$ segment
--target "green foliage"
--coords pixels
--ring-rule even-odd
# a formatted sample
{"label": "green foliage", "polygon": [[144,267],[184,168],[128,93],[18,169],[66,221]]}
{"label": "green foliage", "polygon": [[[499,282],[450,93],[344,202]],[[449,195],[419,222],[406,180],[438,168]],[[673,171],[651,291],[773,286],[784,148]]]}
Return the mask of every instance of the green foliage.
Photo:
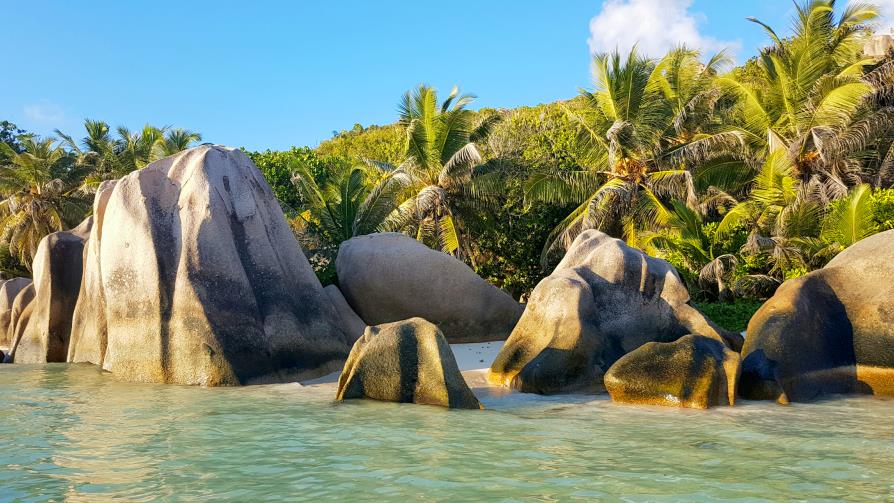
{"label": "green foliage", "polygon": [[20,137],[28,136],[26,131],[17,127],[16,124],[9,121],[4,120],[0,122],[0,143],[4,143],[10,146],[14,152],[21,153],[24,151],[19,141]]}
{"label": "green foliage", "polygon": [[324,183],[330,172],[341,172],[353,164],[347,158],[335,156],[322,156],[308,147],[293,147],[287,151],[246,152],[259,169],[271,187],[276,197],[283,207],[284,212],[293,216],[298,214],[304,207],[305,201],[292,182],[297,170],[311,174],[315,183]]}
{"label": "green foliage", "polygon": [[757,310],[761,307],[762,302],[758,301],[752,301],[740,300],[732,303],[714,302],[703,302],[695,303],[695,307],[697,308],[709,318],[723,328],[737,333],[744,331],[747,327],[749,321]]}
{"label": "green foliage", "polygon": [[384,126],[370,126],[365,128],[357,123],[352,130],[340,132],[332,138],[321,143],[316,149],[317,154],[324,157],[335,157],[348,159],[353,165],[370,160],[374,160],[396,165],[403,161],[405,150],[405,137],[404,132],[400,126],[396,124]]}
{"label": "green foliage", "polygon": [[880,231],[894,229],[894,189],[876,189],[871,196],[871,200],[873,207],[873,212],[874,220]]}

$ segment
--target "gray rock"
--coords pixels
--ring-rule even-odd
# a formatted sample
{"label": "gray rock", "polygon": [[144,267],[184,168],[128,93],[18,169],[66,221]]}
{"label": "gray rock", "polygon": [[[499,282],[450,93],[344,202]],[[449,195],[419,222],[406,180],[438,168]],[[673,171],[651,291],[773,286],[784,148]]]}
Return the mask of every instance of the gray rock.
{"label": "gray rock", "polygon": [[438,325],[449,342],[454,343],[505,340],[522,313],[523,307],[512,299],[509,295],[481,279],[465,264],[444,253],[433,250],[406,235],[395,233],[380,233],[351,239],[341,245],[336,262],[340,290],[354,311],[370,326],[416,317],[420,317]]}
{"label": "gray rock", "polygon": [[26,328],[31,315],[33,301],[35,294],[35,288],[32,282],[20,291],[13,302],[10,312],[10,319],[8,332],[7,336],[10,341],[10,348],[4,359],[5,362],[11,363],[15,349],[23,334]]}
{"label": "gray rock", "polygon": [[367,326],[363,321],[353,310],[344,298],[337,286],[333,285],[327,285],[323,290],[328,296],[334,306],[342,331],[349,336],[352,341],[355,341],[362,336]]}
{"label": "gray rock", "polygon": [[83,277],[77,303],[74,309],[67,361],[73,362],[91,363],[102,366],[107,346],[106,306],[104,290],[102,286],[102,267],[100,256],[105,210],[117,180],[101,182],[94,199],[93,210],[93,224],[83,254]]}
{"label": "gray rock", "polygon": [[740,337],[722,330],[689,304],[689,294],[674,268],[665,261],[651,257],[599,231],[589,230],[579,235],[552,274],[540,282],[533,292],[523,316],[493,363],[488,377],[492,383],[512,387],[521,391],[545,394],[569,392],[602,392],[604,372],[622,356],[648,342],[670,342],[690,333],[706,336],[733,346]]}
{"label": "gray rock", "polygon": [[894,395],[894,281],[894,231],[887,231],[860,241],[839,254],[822,269],[783,283],[772,298],[761,307],[750,321],[742,354],[742,371],[739,390],[741,396],[751,399],[772,399],[785,403],[791,401],[809,401],[826,394],[859,393]]}
{"label": "gray rock", "polygon": [[437,326],[421,318],[414,318],[408,320],[369,327],[361,338],[356,341],[339,379],[336,399],[368,398],[385,401],[437,405],[453,408],[478,409],[482,407],[464,380],[448,343]]}
{"label": "gray rock", "polygon": [[665,343],[649,342],[623,356],[609,368],[604,377],[604,383],[613,401],[621,403],[671,406],[705,409],[718,405],[734,405],[740,360],[739,355],[717,340],[697,335],[687,335],[673,342]]}
{"label": "gray rock", "polygon": [[99,228],[101,239],[99,257],[101,294],[92,280],[86,283],[85,295],[102,295],[104,306],[107,344],[101,366],[122,380],[217,386],[311,379],[340,369],[350,349],[349,337],[338,327],[335,311],[285,220],[278,202],[257,167],[239,150],[205,144],[158,161],[119,180],[109,195]]}
{"label": "gray rock", "polygon": [[71,330],[72,316],[80,288],[82,273],[84,238],[71,231],[54,232],[43,238],[38,247],[32,267],[34,275],[34,299],[29,306],[31,310],[30,318],[15,347],[12,356],[14,363],[41,363],[66,361]]}
{"label": "gray rock", "polygon": [[28,278],[14,278],[3,282],[0,288],[0,347],[9,348],[12,342],[9,333],[12,305],[18,293],[33,281]]}

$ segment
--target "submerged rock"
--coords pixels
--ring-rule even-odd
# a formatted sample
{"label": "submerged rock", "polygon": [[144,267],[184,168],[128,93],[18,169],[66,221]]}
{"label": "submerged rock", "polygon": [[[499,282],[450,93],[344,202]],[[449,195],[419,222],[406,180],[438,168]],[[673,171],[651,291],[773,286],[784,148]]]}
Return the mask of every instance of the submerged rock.
{"label": "submerged rock", "polygon": [[385,401],[437,405],[453,408],[478,409],[482,407],[464,380],[448,343],[437,326],[421,318],[414,318],[408,320],[368,327],[362,337],[356,341],[339,379],[336,399],[368,398]]}
{"label": "submerged rock", "polygon": [[12,305],[17,295],[28,285],[32,283],[32,280],[27,278],[14,278],[3,282],[0,288],[0,347],[9,348],[12,342],[12,340],[9,334],[10,330],[11,315]]}
{"label": "submerged rock", "polygon": [[860,241],[838,255],[823,268],[782,284],[773,297],[760,308],[750,321],[742,354],[742,373],[739,387],[740,395],[750,399],[769,399],[781,401],[809,401],[825,394],[844,393],[865,393],[894,396],[894,281],[894,231],[887,231]]}
{"label": "submerged rock", "polygon": [[[106,347],[101,366],[122,380],[203,385],[233,385],[315,378],[339,369],[350,349],[349,339],[337,325],[335,311],[286,222],[272,191],[255,165],[240,150],[204,145],[155,162],[119,180],[109,193],[96,196],[109,198],[97,222],[98,258],[90,256],[97,251],[88,247],[88,275],[78,316],[78,343],[71,359],[93,361],[101,351],[103,327],[81,328],[85,317],[94,316],[93,324],[105,324]],[[84,338],[89,334],[97,339],[88,343]]]}
{"label": "submerged rock", "polygon": [[66,361],[71,330],[72,314],[77,301],[81,283],[84,242],[83,232],[89,228],[89,224],[86,228],[77,228],[71,231],[54,232],[43,238],[38,247],[32,267],[34,274],[34,299],[29,306],[29,319],[12,352],[12,358],[15,363],[41,363]]}
{"label": "submerged rock", "polygon": [[552,274],[540,282],[533,292],[521,319],[492,365],[488,377],[495,384],[508,385],[520,391],[545,394],[568,392],[602,392],[604,372],[622,356],[648,342],[671,342],[687,334],[697,334],[712,338],[736,348],[739,336],[722,330],[689,304],[689,294],[674,268],[665,261],[651,257],[599,231],[589,230],[579,235]]}
{"label": "submerged rock", "polygon": [[367,326],[363,321],[353,310],[344,298],[338,287],[334,285],[328,285],[323,289],[332,303],[335,309],[340,326],[343,332],[349,336],[351,341],[355,341],[362,336]]}
{"label": "submerged rock", "polygon": [[687,335],[673,342],[665,343],[649,342],[622,357],[605,373],[604,384],[613,401],[623,403],[675,406],[705,409],[717,405],[734,405],[740,356],[718,340],[696,335]]}
{"label": "submerged rock", "polygon": [[105,210],[117,180],[110,180],[101,183],[95,195],[93,207],[93,224],[83,253],[83,275],[78,298],[73,314],[71,333],[67,361],[90,363],[102,366],[107,344],[106,317],[106,308],[104,290],[102,286],[102,267],[100,255]]}
{"label": "submerged rock", "polygon": [[341,291],[354,311],[370,326],[417,317],[436,323],[450,343],[505,340],[520,317],[523,307],[504,292],[481,279],[466,265],[447,254],[433,250],[406,235],[395,233],[382,233],[356,237],[342,244],[337,257],[336,266]]}

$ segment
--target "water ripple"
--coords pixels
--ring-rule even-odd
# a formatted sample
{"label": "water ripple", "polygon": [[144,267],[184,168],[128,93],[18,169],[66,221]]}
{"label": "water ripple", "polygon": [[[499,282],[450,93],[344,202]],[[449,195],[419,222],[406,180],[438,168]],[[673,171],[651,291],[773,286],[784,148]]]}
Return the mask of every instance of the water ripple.
{"label": "water ripple", "polygon": [[684,500],[777,501],[781,500],[888,501],[894,493],[894,400],[852,398],[786,407],[760,403],[702,411],[617,406],[604,398],[513,395],[483,398],[486,411],[451,411],[442,408],[361,401],[333,404],[331,386],[302,387],[297,384],[223,389],[124,384],[88,365],[5,366],[0,371],[0,501],[171,501],[382,500],[386,499],[540,501],[677,501]]}

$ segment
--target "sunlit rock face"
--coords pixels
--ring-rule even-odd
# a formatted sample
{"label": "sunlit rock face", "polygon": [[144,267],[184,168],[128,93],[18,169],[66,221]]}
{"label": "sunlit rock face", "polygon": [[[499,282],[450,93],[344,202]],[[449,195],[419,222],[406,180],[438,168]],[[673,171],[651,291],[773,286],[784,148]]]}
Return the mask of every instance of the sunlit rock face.
{"label": "sunlit rock face", "polygon": [[622,403],[673,406],[704,409],[719,405],[734,405],[739,367],[739,355],[720,341],[697,335],[688,335],[669,343],[647,343],[622,357],[609,368],[604,377],[604,383],[613,401]]}
{"label": "sunlit rock face", "polygon": [[33,308],[33,300],[35,296],[35,288],[33,283],[29,283],[26,287],[21,290],[16,296],[13,302],[10,312],[10,318],[7,336],[10,341],[10,349],[4,358],[4,362],[11,364],[14,350],[20,340],[30,319]]}
{"label": "sunlit rock face", "polygon": [[43,238],[38,247],[32,267],[34,275],[34,299],[30,308],[30,317],[12,352],[12,358],[15,363],[41,363],[66,361],[70,337],[72,316],[80,288],[85,237],[89,232],[91,222],[89,218],[85,224],[69,232],[55,232]]}
{"label": "sunlit rock face", "polygon": [[12,309],[12,305],[18,293],[27,286],[32,283],[32,280],[27,278],[14,278],[3,282],[0,286],[0,347],[9,348],[12,342],[9,332],[9,328],[11,323]]}
{"label": "sunlit rock face", "polygon": [[469,388],[461,374],[449,344],[437,326],[421,318],[414,318],[408,320],[368,327],[362,337],[356,341],[339,380],[336,399],[368,398],[377,400],[445,406],[451,408],[480,409],[481,405]]}
{"label": "sunlit rock face", "polygon": [[342,244],[339,250],[336,265],[340,289],[355,312],[370,326],[417,317],[423,318],[437,325],[450,343],[479,342],[505,340],[518,320],[523,309],[512,297],[477,276],[467,265],[444,253],[433,250],[412,238],[398,233],[381,233],[354,238]]}
{"label": "sunlit rock face", "polygon": [[100,252],[105,211],[117,180],[103,181],[98,188],[94,199],[93,210],[93,224],[84,250],[83,263],[83,275],[78,300],[73,313],[72,326],[67,361],[89,363],[102,365],[107,345],[105,298],[102,282]]}
{"label": "sunlit rock face", "polygon": [[[70,360],[101,361],[103,368],[122,380],[203,385],[233,385],[313,378],[340,368],[350,349],[348,337],[335,322],[335,311],[295,239],[269,186],[253,163],[241,151],[217,146],[200,146],[156,162],[119,180],[108,192],[99,191],[97,207],[104,207],[96,227],[97,248],[88,248],[87,275],[76,321],[78,340]],[[103,331],[106,347],[102,355]]]}
{"label": "sunlit rock face", "polygon": [[742,354],[742,372],[739,390],[742,397],[753,399],[770,399],[782,401],[809,401],[826,394],[843,393],[863,393],[894,395],[894,281],[894,231],[887,231],[860,241],[838,255],[822,269],[783,283],[772,298],[761,307],[750,321]]}
{"label": "sunlit rock face", "polygon": [[599,231],[588,230],[577,237],[553,273],[539,283],[533,292],[522,317],[491,367],[489,378],[494,384],[510,386],[521,391],[545,394],[569,392],[602,392],[604,372],[622,356],[648,342],[671,342],[687,334],[700,334],[736,348],[739,337],[722,330],[689,304],[689,293],[674,268],[665,261],[651,257]]}

